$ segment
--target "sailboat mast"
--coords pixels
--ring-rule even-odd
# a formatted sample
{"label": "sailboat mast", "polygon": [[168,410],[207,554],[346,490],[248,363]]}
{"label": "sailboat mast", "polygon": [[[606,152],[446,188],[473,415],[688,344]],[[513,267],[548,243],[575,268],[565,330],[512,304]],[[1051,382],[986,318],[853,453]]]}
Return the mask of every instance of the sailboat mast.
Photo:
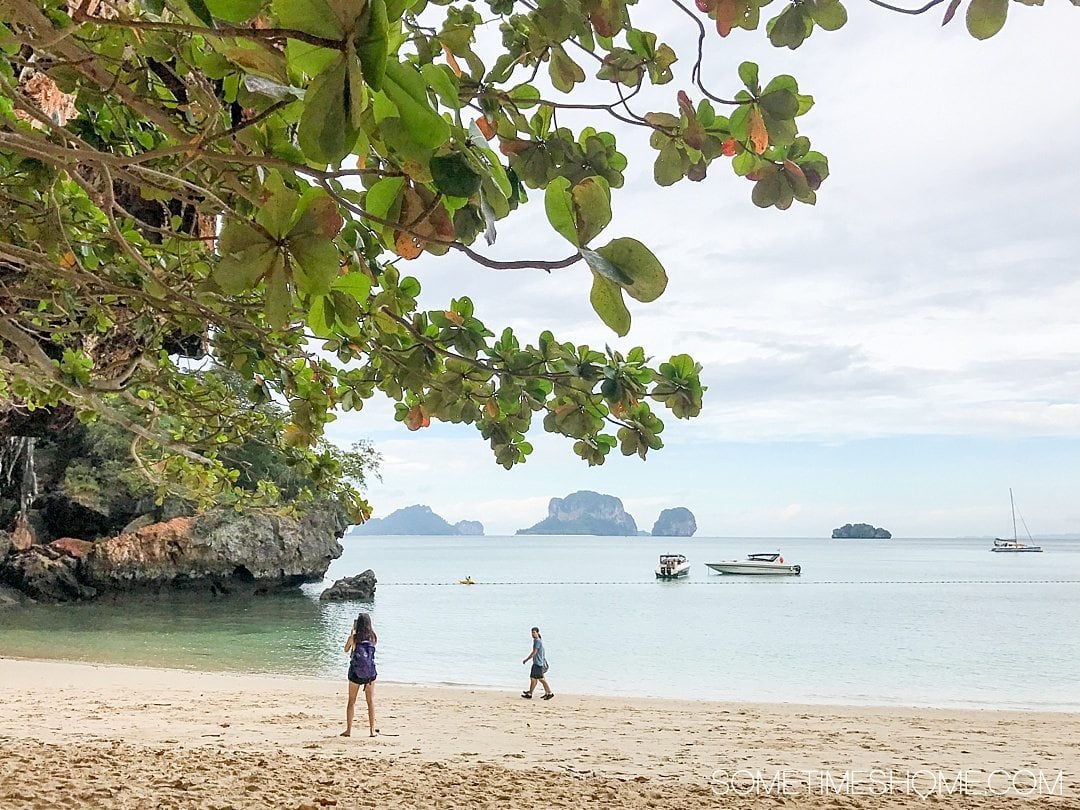
{"label": "sailboat mast", "polygon": [[1012,490],[1010,486],[1010,503],[1012,514],[1012,519],[1014,531],[1013,538],[1014,542],[1018,541],[1016,523],[1015,508]]}

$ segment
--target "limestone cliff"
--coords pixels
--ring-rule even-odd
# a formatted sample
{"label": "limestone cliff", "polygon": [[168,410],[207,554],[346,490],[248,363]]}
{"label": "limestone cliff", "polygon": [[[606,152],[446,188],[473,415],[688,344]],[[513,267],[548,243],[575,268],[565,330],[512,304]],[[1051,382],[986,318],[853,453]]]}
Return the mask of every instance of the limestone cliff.
{"label": "limestone cliff", "polygon": [[462,535],[484,535],[484,528],[481,522],[475,521],[463,521],[452,525],[436,513],[428,505],[414,505],[399,509],[382,518],[372,518],[365,523],[352,529],[351,534],[384,536],[389,535],[417,535],[421,536]]}
{"label": "limestone cliff", "polygon": [[49,602],[68,601],[134,593],[202,592],[217,595],[237,592],[264,593],[322,579],[331,561],[342,554],[339,538],[347,525],[343,510],[324,506],[299,519],[269,511],[255,511],[239,514],[231,510],[216,510],[190,517],[178,517],[94,542],[65,538],[12,551],[0,564],[0,583],[11,586],[32,599]]}
{"label": "limestone cliff", "polygon": [[531,527],[517,530],[518,535],[581,535],[636,536],[639,531],[633,517],[626,512],[620,499],[614,496],[588,491],[579,491],[562,498],[554,498],[549,502],[548,517]]}
{"label": "limestone cliff", "polygon": [[658,517],[652,529],[651,536],[691,537],[696,533],[697,525],[693,514],[687,507],[676,507],[663,510]]}

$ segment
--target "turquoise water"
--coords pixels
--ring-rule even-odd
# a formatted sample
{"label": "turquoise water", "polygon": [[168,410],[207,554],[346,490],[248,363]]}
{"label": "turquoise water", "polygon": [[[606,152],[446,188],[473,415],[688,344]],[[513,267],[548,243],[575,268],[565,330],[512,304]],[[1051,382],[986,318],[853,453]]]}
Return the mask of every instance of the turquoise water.
{"label": "turquoise water", "polygon": [[[516,688],[525,685],[530,626],[541,626],[551,666],[549,677],[556,692],[765,701],[991,707],[1080,711],[1080,541],[1045,542],[1043,555],[991,554],[987,540],[908,540],[876,541],[517,537],[438,538],[350,537],[324,582],[287,596],[221,600],[199,599],[38,607],[0,613],[0,654],[165,666],[343,677],[347,659],[340,650],[359,605],[319,603],[317,593],[334,579],[372,567],[380,578],[376,601],[370,608],[379,637],[379,669],[384,680]],[[799,578],[723,577],[709,572],[703,563],[777,549],[804,569]],[[657,583],[652,574],[658,556],[666,552],[687,554],[694,566],[689,580]],[[455,583],[468,574],[480,584],[468,588]]]}

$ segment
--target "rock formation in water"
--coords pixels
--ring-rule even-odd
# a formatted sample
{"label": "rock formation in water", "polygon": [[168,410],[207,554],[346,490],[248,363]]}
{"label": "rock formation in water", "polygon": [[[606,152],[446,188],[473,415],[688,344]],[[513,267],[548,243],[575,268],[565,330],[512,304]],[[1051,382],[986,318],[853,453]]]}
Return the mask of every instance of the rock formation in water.
{"label": "rock formation in water", "polygon": [[217,510],[191,517],[180,517],[95,543],[83,559],[86,580],[100,591],[208,590],[214,594],[238,591],[268,592],[322,579],[331,561],[341,555],[342,548],[338,540],[346,528],[345,513],[333,508],[314,509],[300,520],[272,512],[254,511],[238,514],[228,510]]}
{"label": "rock formation in water", "polygon": [[215,510],[191,517],[179,517],[94,542],[68,538],[10,553],[0,563],[0,583],[13,587],[32,599],[49,602],[89,599],[95,596],[193,591],[219,595],[237,592],[264,593],[322,579],[331,561],[342,554],[339,538],[348,524],[342,510],[323,505],[299,519],[269,511],[255,511],[239,514],[231,510]]}
{"label": "rock formation in water", "polygon": [[320,595],[320,600],[329,601],[372,601],[375,595],[377,579],[373,570],[368,569],[360,574],[336,580],[331,587],[324,590]]}
{"label": "rock formation in water", "polygon": [[351,534],[384,536],[389,535],[455,536],[462,535],[483,535],[484,529],[482,523],[475,521],[462,521],[456,524],[450,524],[426,505],[414,505],[394,511],[384,518],[372,518],[365,523],[352,529]]}
{"label": "rock formation in water", "polygon": [[562,498],[552,498],[549,504],[547,517],[531,527],[517,530],[518,535],[580,535],[637,536],[638,529],[632,516],[626,513],[620,498],[590,491],[579,491]]}
{"label": "rock formation in water", "polygon": [[651,536],[691,537],[696,533],[697,525],[693,514],[687,507],[676,507],[663,510],[658,517],[651,531]]}
{"label": "rock formation in water", "polygon": [[834,529],[831,535],[833,539],[890,539],[892,536],[890,532],[883,528],[878,528],[866,523],[850,524]]}

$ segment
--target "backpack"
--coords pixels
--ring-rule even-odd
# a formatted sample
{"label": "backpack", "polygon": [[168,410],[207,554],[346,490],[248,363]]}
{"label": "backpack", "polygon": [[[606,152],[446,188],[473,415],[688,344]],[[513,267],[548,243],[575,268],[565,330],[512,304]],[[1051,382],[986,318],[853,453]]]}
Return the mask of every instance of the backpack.
{"label": "backpack", "polygon": [[371,641],[365,640],[356,643],[352,652],[350,671],[351,675],[358,680],[374,680],[377,676],[375,661],[375,646]]}

